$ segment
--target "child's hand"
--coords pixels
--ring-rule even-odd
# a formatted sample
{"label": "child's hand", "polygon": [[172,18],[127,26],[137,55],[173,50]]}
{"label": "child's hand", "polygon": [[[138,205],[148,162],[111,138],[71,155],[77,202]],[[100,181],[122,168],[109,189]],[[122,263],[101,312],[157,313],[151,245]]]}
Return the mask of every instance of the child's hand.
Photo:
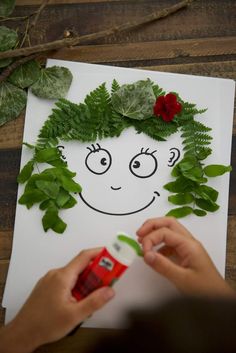
{"label": "child's hand", "polygon": [[[175,219],[168,217],[147,220],[137,232],[139,241],[142,245],[144,253],[144,261],[157,272],[161,274],[174,283],[177,288],[185,294],[194,295],[208,295],[212,296],[223,295],[235,295],[234,292],[224,280],[218,272],[215,266],[206,251],[203,247],[200,242],[193,238],[190,232]],[[154,251],[153,247],[158,245],[163,245],[163,247],[157,251]]]}
{"label": "child's hand", "polygon": [[[71,292],[75,285],[79,275],[89,263],[102,249],[91,249],[82,252],[76,257],[65,267],[49,271],[37,284],[30,296],[14,320],[0,331],[1,345],[0,352],[12,352],[16,353],[21,352],[31,352],[40,345],[58,340],[67,334],[80,323],[97,310],[103,307],[114,295],[113,289],[109,287],[104,287],[97,290],[92,293],[84,299],[78,302],[72,295]],[[4,341],[6,343],[4,348]]]}

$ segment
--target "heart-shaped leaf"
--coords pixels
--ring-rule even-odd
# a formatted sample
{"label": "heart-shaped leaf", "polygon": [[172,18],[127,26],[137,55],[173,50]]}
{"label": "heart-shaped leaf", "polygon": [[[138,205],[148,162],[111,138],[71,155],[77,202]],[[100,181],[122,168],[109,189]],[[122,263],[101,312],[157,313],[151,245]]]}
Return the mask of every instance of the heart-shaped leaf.
{"label": "heart-shaped leaf", "polygon": [[26,92],[25,92],[21,89],[7,82],[2,82],[0,85],[0,126],[7,122],[16,118],[21,112],[24,108],[26,104],[27,97]]}
{"label": "heart-shaped leaf", "polygon": [[[16,31],[5,26],[0,26],[0,52],[8,50],[12,48],[16,45],[18,38]],[[0,7],[1,9],[1,4]]]}
{"label": "heart-shaped leaf", "polygon": [[42,98],[51,99],[56,99],[64,97],[67,93],[70,87],[73,77],[69,69],[62,67],[55,66],[44,69],[42,69],[40,75],[38,79],[31,87],[32,92],[37,96]]}
{"label": "heart-shaped leaf", "polygon": [[19,87],[20,88],[26,88],[30,86],[39,78],[40,74],[40,65],[34,60],[32,60],[16,68],[13,73],[12,73],[8,79],[11,83]]}

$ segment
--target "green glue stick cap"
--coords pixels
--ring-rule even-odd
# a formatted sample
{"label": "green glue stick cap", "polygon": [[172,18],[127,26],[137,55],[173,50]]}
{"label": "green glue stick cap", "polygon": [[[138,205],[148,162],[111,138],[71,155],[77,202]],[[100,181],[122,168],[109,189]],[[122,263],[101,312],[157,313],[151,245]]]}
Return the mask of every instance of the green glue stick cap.
{"label": "green glue stick cap", "polygon": [[132,238],[123,233],[119,233],[117,236],[117,238],[118,240],[127,244],[134,249],[137,255],[139,256],[143,256],[143,252],[140,246],[137,241],[136,241]]}

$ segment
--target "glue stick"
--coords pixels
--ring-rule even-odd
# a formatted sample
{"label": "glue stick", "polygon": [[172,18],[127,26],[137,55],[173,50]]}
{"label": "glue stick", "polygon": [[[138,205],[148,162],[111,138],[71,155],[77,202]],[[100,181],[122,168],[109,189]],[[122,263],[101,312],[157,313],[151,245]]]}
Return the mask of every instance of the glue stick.
{"label": "glue stick", "polygon": [[137,256],[142,256],[142,252],[140,246],[136,241],[129,237],[125,235],[120,233],[116,237],[108,246],[103,248],[90,265],[88,265],[78,278],[78,280],[72,292],[73,295],[78,301],[90,294],[93,291],[101,287],[106,286],[112,286],[121,276],[132,263]]}

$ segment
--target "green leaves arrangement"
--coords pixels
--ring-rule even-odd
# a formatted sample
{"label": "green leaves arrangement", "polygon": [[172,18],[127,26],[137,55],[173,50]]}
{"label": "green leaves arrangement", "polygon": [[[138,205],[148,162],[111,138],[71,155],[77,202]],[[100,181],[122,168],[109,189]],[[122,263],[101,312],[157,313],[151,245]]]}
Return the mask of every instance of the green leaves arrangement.
{"label": "green leaves arrangement", "polygon": [[[204,167],[203,161],[212,152],[209,146],[212,137],[207,134],[211,129],[200,123],[194,120],[190,113],[188,119],[185,115],[185,124],[180,127],[182,134],[184,148],[182,149],[185,151],[183,159],[174,167],[171,174],[176,178],[175,181],[168,183],[164,186],[165,189],[175,194],[168,197],[168,201],[176,205],[186,205],[184,206],[173,209],[166,214],[173,217],[180,218],[192,213],[200,217],[205,216],[209,212],[214,212],[218,210],[220,206],[216,203],[218,196],[218,191],[211,187],[206,185],[208,181],[208,177],[216,177],[231,171],[231,166],[217,165],[209,165]],[[189,107],[188,110],[195,109],[195,107]]]}
{"label": "green leaves arrangement", "polygon": [[[27,163],[21,171],[18,177],[18,182],[23,183],[27,182],[25,188],[23,195],[19,198],[19,203],[26,206],[29,209],[35,204],[39,203],[40,210],[45,211],[42,221],[44,230],[52,229],[57,233],[63,233],[66,228],[66,225],[59,216],[59,210],[66,209],[73,207],[77,202],[75,198],[70,193],[78,193],[82,190],[80,185],[73,180],[76,175],[76,173],[71,172],[67,167],[66,163],[61,160],[61,153],[56,147],[39,150],[36,147],[33,158]],[[53,166],[56,165],[56,167],[47,168],[40,173],[32,174],[37,163],[46,163]]]}
{"label": "green leaves arrangement", "polygon": [[[158,141],[164,141],[173,133],[180,131],[183,142],[184,157],[172,170],[172,176],[176,179],[163,186],[172,194],[167,198],[172,204],[180,206],[171,210],[168,214],[178,218],[193,214],[200,217],[204,216],[209,212],[214,212],[220,207],[217,203],[218,191],[207,185],[208,177],[215,177],[230,171],[231,166],[215,165],[204,166],[203,162],[212,152],[210,146],[212,137],[208,134],[211,129],[203,124],[193,119],[196,114],[202,114],[206,110],[198,110],[194,104],[185,102],[175,93],[182,106],[181,112],[175,116],[173,120],[167,123],[160,118],[153,115],[153,106],[157,98],[166,94],[159,86],[148,80],[121,86],[114,79],[109,93],[104,83],[87,95],[83,103],[76,104],[62,98],[57,101],[51,114],[41,129],[35,146],[25,144],[33,151],[33,157],[24,167],[17,178],[19,183],[26,183],[24,192],[18,202],[29,208],[38,203],[41,210],[46,212],[41,220],[45,231],[51,229],[58,233],[64,232],[66,225],[59,216],[59,212],[63,209],[73,207],[77,202],[71,193],[81,193],[81,186],[73,180],[75,174],[68,169],[66,164],[56,146],[62,141],[76,140],[84,142],[94,142],[98,139],[109,137],[119,136],[125,128],[133,126],[138,133],[144,133]],[[52,166],[39,173],[33,174],[36,165],[38,169],[39,163],[46,163]],[[144,92],[148,100],[144,103]]]}
{"label": "green leaves arrangement", "polygon": [[[72,79],[72,74],[67,68],[55,66],[44,69],[35,59],[24,63],[19,61],[19,66],[8,76],[4,77],[4,69],[8,69],[9,65],[15,65],[12,58],[0,59],[0,72],[3,76],[3,80],[0,83],[0,126],[11,120],[15,119],[25,107],[26,103],[26,91],[29,87],[35,95],[42,98],[51,99],[56,99],[64,97],[67,93],[70,87]],[[20,46],[20,40],[16,31],[4,26],[0,26],[0,53]],[[0,16],[9,16],[13,10],[15,5],[15,1],[9,0],[0,0]]]}

